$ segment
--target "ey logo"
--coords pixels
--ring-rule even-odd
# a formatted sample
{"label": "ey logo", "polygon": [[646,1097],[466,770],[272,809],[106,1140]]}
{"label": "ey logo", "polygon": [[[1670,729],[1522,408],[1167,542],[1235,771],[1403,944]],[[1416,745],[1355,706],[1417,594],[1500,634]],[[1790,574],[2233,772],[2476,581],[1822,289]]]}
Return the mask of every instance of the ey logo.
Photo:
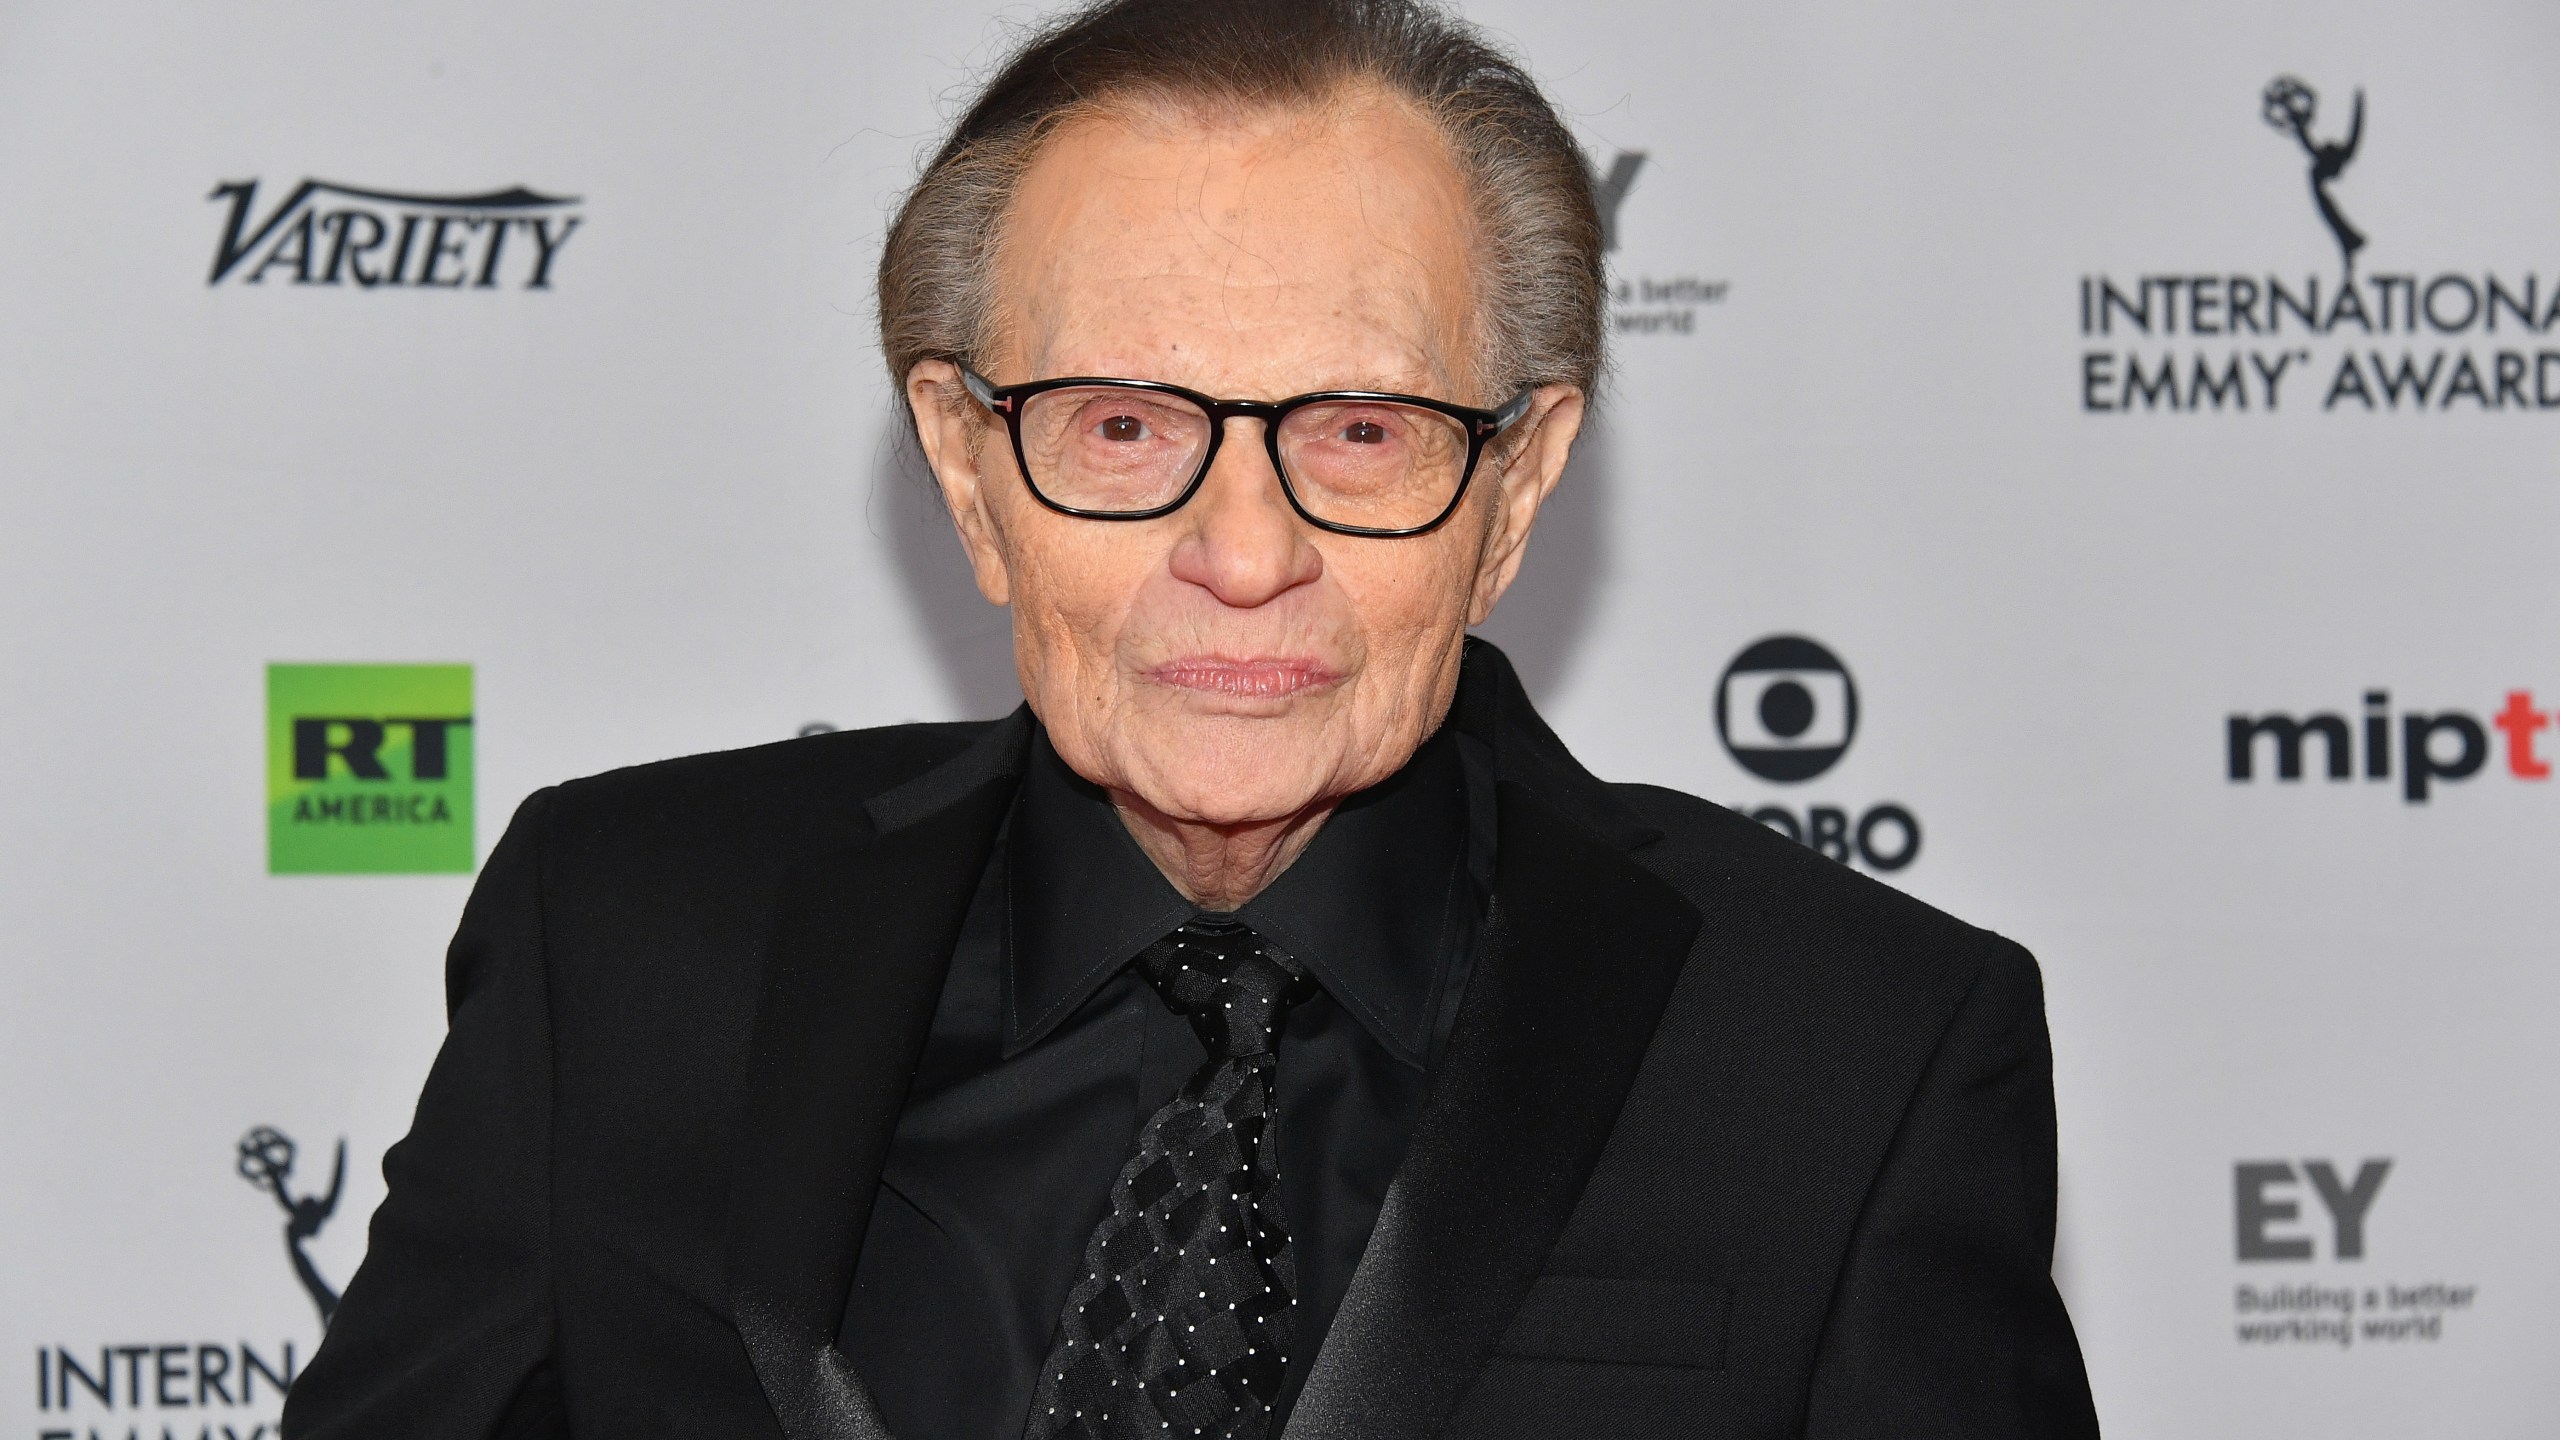
{"label": "ey logo", "polygon": [[2295,1164],[2280,1160],[2237,1163],[2234,1168],[2237,1257],[2242,1262],[2311,1260],[2315,1255],[2315,1235],[2295,1229],[2301,1218],[2301,1187],[2305,1182],[2330,1220],[2331,1257],[2339,1261],[2364,1259],[2366,1219],[2391,1168],[2390,1158],[2363,1160],[2351,1179],[2344,1179],[2331,1161],[2314,1159]]}
{"label": "ey logo", "polygon": [[469,873],[474,866],[472,678],[469,665],[272,664],[268,667],[267,778],[269,869],[272,874]]}

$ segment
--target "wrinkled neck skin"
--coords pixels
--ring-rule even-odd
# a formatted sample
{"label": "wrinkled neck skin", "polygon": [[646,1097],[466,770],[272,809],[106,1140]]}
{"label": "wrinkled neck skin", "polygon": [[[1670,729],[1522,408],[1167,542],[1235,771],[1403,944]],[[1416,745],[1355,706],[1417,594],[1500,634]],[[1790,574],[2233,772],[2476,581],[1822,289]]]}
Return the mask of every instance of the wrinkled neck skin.
{"label": "wrinkled neck skin", "polygon": [[1160,811],[1134,792],[1112,790],[1111,799],[1120,820],[1150,860],[1192,902],[1211,912],[1235,911],[1264,890],[1301,855],[1338,805],[1339,797],[1325,797],[1299,813],[1281,819],[1228,825],[1182,821]]}

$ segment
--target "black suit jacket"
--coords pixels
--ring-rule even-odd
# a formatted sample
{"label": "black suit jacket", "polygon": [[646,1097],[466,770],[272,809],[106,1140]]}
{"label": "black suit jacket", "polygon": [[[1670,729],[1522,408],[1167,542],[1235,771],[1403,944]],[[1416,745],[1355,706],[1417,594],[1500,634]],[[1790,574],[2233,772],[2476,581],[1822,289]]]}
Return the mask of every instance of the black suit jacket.
{"label": "black suit jacket", "polygon": [[[1287,1440],[1613,1436],[2013,1437],[2095,1434],[2081,1358],[2049,1273],[2056,1190],[2050,1063],[2037,971],[2029,955],[1709,804],[1668,790],[1595,781],[1538,719],[1498,651],[1471,644],[1460,718],[1496,741],[1499,854],[1491,921],[1453,1032],[1369,1246],[1288,1427]],[[625,770],[533,796],[489,861],[449,955],[450,1030],[407,1138],[391,1150],[369,1252],[284,1416],[292,1440],[564,1435],[887,1440],[853,1367],[833,1344],[878,1174],[961,919],[1015,785],[1030,726],[1011,720],[839,734]]]}

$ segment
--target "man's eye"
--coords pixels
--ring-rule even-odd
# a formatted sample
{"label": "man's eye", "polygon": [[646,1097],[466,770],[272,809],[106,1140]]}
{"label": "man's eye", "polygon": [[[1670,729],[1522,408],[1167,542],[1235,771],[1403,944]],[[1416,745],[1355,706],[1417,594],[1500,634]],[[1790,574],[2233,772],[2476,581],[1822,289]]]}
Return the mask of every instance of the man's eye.
{"label": "man's eye", "polygon": [[1374,421],[1355,421],[1345,426],[1341,438],[1350,444],[1369,445],[1385,443],[1389,437],[1385,427]]}
{"label": "man's eye", "polygon": [[1143,422],[1136,417],[1125,415],[1116,415],[1103,420],[1098,427],[1099,434],[1106,440],[1117,442],[1135,442],[1147,438],[1147,429]]}

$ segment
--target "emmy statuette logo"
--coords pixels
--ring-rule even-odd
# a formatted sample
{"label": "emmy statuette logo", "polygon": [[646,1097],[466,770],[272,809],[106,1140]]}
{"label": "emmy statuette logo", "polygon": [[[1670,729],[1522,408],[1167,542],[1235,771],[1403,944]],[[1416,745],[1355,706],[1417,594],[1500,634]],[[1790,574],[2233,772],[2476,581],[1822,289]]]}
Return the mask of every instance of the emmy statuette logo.
{"label": "emmy statuette logo", "polygon": [[298,1151],[293,1139],[270,1127],[259,1126],[244,1136],[237,1147],[237,1172],[252,1185],[273,1195],[288,1217],[284,1232],[287,1252],[295,1274],[316,1307],[325,1331],[339,1302],[339,1292],[328,1284],[304,1249],[305,1243],[316,1237],[334,1213],[342,1195],[348,1151],[343,1137],[337,1143],[331,1180],[326,1195],[294,1195],[289,1186]]}
{"label": "emmy statuette logo", "polygon": [[2311,161],[2309,184],[2316,208],[2340,247],[2344,277],[2352,283],[2356,253],[2366,244],[2366,238],[2348,220],[2335,201],[2329,188],[2353,159],[2360,143],[2364,110],[2362,89],[2355,90],[2351,119],[2344,140],[2325,144],[2313,139],[2312,128],[2317,108],[2317,94],[2308,84],[2291,76],[2280,76],[2269,83],[2262,95],[2262,115],[2270,126],[2293,135]]}

